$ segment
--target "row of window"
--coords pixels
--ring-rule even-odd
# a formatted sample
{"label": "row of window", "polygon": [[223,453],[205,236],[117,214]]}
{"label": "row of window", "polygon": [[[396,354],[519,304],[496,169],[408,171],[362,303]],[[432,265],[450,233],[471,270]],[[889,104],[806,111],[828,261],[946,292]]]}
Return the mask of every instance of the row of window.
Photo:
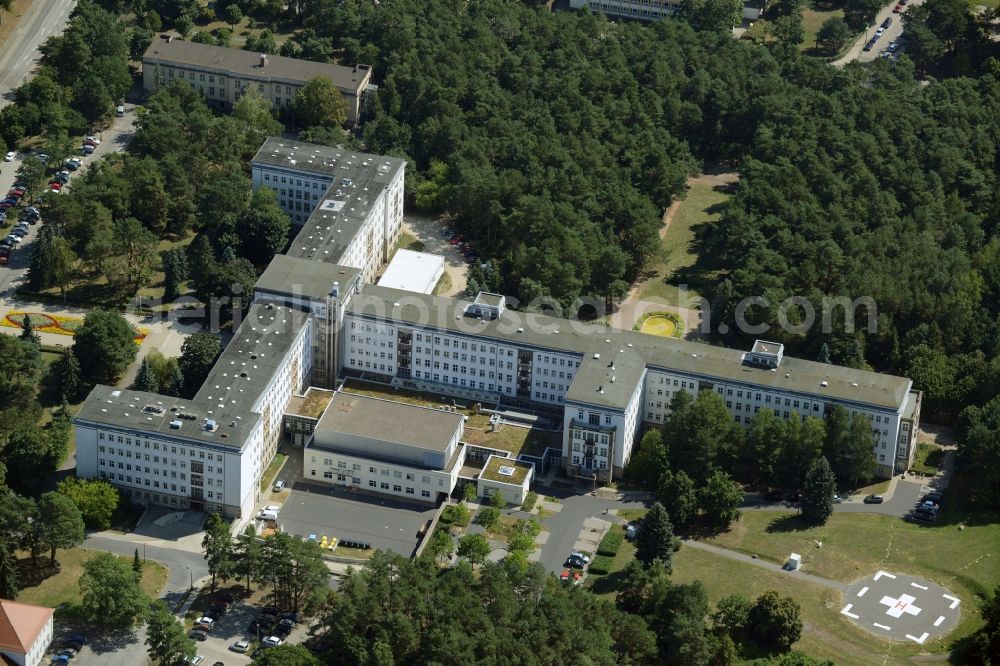
{"label": "row of window", "polygon": [[[588,458],[583,458],[583,467],[586,469],[597,469],[602,470],[607,468],[607,460]],[[581,466],[581,456],[577,455],[572,456],[573,465]]]}

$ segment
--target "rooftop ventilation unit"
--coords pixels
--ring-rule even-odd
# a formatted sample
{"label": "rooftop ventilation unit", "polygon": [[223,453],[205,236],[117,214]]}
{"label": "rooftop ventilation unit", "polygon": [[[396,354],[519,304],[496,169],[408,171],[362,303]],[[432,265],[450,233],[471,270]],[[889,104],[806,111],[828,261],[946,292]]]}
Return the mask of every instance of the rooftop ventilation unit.
{"label": "rooftop ventilation unit", "polygon": [[183,423],[179,420],[172,420],[169,425],[171,429],[180,429]]}

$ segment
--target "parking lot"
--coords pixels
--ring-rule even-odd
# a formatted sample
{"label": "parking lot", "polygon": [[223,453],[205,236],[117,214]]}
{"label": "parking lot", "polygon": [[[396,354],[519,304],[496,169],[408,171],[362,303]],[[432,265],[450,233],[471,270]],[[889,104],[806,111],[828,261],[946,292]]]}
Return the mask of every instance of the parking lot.
{"label": "parking lot", "polygon": [[375,549],[390,550],[406,557],[412,554],[417,544],[417,534],[421,527],[435,515],[435,507],[424,504],[412,504],[381,497],[297,481],[279,513],[278,524],[283,531],[305,537],[316,535],[369,543]]}

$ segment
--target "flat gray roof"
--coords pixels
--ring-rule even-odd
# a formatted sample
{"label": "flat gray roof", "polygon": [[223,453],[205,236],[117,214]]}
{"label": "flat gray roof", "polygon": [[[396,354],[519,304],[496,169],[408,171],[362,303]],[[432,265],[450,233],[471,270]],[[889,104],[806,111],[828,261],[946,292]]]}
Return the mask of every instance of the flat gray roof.
{"label": "flat gray roof", "polygon": [[246,78],[278,80],[296,83],[304,83],[318,76],[328,77],[341,91],[357,95],[369,74],[370,65],[345,66],[267,54],[265,67],[260,67],[260,53],[199,43],[176,38],[166,39],[159,37],[154,39],[143,55],[143,64],[159,61],[199,67],[208,70],[213,70],[227,75]]}
{"label": "flat gray roof", "polygon": [[427,326],[496,340],[501,343],[588,355],[631,349],[648,368],[657,368],[688,375],[704,380],[716,379],[844,402],[862,404],[898,411],[906,397],[912,382],[903,377],[786,357],[774,371],[743,364],[744,351],[677,339],[660,337],[593,324],[507,309],[497,320],[485,321],[463,315],[469,301],[403,291],[365,284],[361,293],[352,298],[348,310],[356,315],[383,319],[416,326]]}
{"label": "flat gray roof", "polygon": [[302,328],[308,322],[309,314],[298,310],[265,303],[257,303],[250,308],[232,339],[216,362],[193,401],[211,410],[228,409],[248,412],[260,398],[274,375],[283,365],[285,357]]}
{"label": "flat gray roof", "polygon": [[315,209],[291,243],[286,255],[312,261],[340,263],[346,249],[362,227],[376,201],[386,187],[406,165],[405,159],[368,154],[336,147],[323,146],[276,137],[269,137],[252,160],[253,165],[322,175],[330,178],[332,182]]}
{"label": "flat gray roof", "polygon": [[410,404],[338,391],[318,423],[317,430],[354,435],[375,440],[407,445],[438,452],[445,452],[456,432],[463,424],[463,415]]}
{"label": "flat gray roof", "polygon": [[642,357],[631,349],[620,350],[612,349],[604,353],[598,353],[601,358],[594,358],[593,354],[583,358],[565,397],[565,402],[579,402],[612,408],[624,408],[634,392],[645,371],[646,365]]}
{"label": "flat gray roof", "polygon": [[335,282],[339,283],[342,295],[356,280],[360,273],[359,269],[336,264],[319,262],[279,254],[274,256],[255,285],[255,290],[282,295],[296,295],[315,300],[322,300],[328,297]]}
{"label": "flat gray roof", "polygon": [[[190,440],[237,450],[241,449],[260,419],[260,414],[232,409],[213,410],[212,414],[208,413],[204,405],[195,401],[153,393],[129,390],[121,390],[105,385],[97,385],[89,394],[74,419],[74,423],[140,431],[155,436]],[[205,430],[206,419],[214,420],[218,427],[213,431]],[[171,427],[171,422],[180,424],[178,428]]]}

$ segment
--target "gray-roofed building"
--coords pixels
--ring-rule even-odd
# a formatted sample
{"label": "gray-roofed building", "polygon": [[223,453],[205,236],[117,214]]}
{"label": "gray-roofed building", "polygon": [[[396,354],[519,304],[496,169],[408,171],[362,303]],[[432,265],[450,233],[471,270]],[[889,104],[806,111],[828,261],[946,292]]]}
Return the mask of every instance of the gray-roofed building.
{"label": "gray-roofed building", "polygon": [[341,148],[317,145],[270,136],[253,158],[251,165],[253,190],[268,187],[276,192],[279,204],[290,216],[297,233],[286,255],[316,262],[332,263],[360,269],[364,281],[372,282],[389,257],[400,235],[402,226],[405,161],[398,158],[362,153]]}
{"label": "gray-roofed building", "polygon": [[[494,319],[480,317],[474,301],[446,298],[367,285],[348,304],[342,350],[345,371],[392,379],[416,380],[428,390],[457,391],[483,401],[501,400],[509,403],[564,412],[564,464],[572,468],[574,458],[601,478],[610,470],[621,471],[630,456],[632,443],[642,423],[662,424],[668,415],[671,398],[679,390],[712,390],[722,396],[736,421],[745,426],[759,409],[773,409],[781,418],[823,416],[836,404],[871,418],[880,474],[888,476],[895,470],[900,417],[912,383],[906,378],[786,357],[779,345],[761,341],[749,352],[505,309]],[[617,437],[596,437],[591,440],[609,444],[587,450],[584,439],[579,452],[574,451],[575,423],[592,424],[617,427]],[[603,363],[618,358],[614,372]]]}
{"label": "gray-roofed building", "polygon": [[227,109],[232,107],[250,86],[256,86],[261,96],[277,107],[288,106],[299,89],[314,78],[322,76],[330,79],[341,93],[345,104],[348,122],[355,123],[359,119],[362,98],[372,82],[372,68],[368,65],[343,66],[275,55],[266,55],[243,50],[199,43],[176,38],[155,38],[143,56],[143,85],[147,95],[175,80],[184,80],[205,96],[209,103]]}
{"label": "gray-roofed building", "polygon": [[311,363],[309,313],[259,302],[250,308],[232,340],[217,360],[198,393],[190,400],[99,385],[91,391],[75,418],[77,449],[77,475],[86,478],[101,477],[120,487],[138,504],[162,504],[180,509],[192,508],[223,512],[228,517],[249,516],[259,495],[259,477],[276,452],[282,429],[283,410],[293,394],[302,392]]}
{"label": "gray-roofed building", "polygon": [[457,413],[346,392],[337,392],[319,421],[304,453],[304,476],[317,481],[353,486],[375,492],[428,501],[436,500],[439,493],[450,494],[454,488],[465,457],[465,448],[461,442],[465,417]]}

